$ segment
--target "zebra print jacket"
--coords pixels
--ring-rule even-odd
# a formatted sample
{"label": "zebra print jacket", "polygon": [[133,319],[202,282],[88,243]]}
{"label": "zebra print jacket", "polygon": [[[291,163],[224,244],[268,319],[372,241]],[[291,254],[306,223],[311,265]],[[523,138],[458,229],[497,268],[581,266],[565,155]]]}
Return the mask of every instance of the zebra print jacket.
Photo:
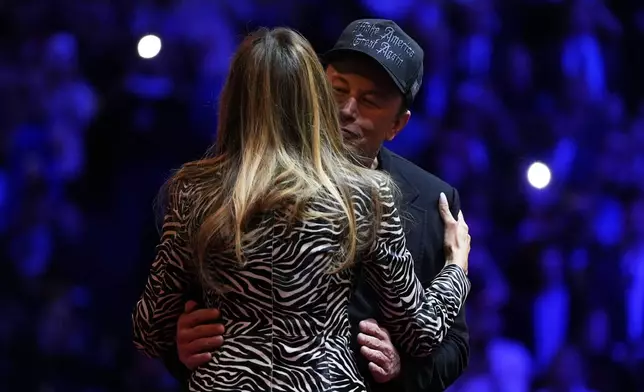
{"label": "zebra print jacket", "polygon": [[[351,347],[348,305],[354,287],[354,272],[351,268],[331,275],[327,272],[334,254],[338,252],[341,233],[328,223],[304,221],[288,226],[283,214],[276,210],[259,224],[245,253],[247,262],[243,269],[239,267],[232,253],[212,256],[211,272],[215,280],[228,288],[224,295],[203,290],[203,300],[208,306],[220,309],[226,330],[223,346],[214,352],[211,361],[192,372],[189,382],[190,391],[293,391],[365,391],[366,387],[357,367]],[[385,209],[374,249],[362,262],[364,277],[378,295],[379,306],[393,340],[410,355],[418,357],[428,356],[444,337],[464,303],[470,289],[470,282],[461,268],[450,264],[442,270],[427,289],[423,288],[414,271],[414,262],[405,245],[405,237],[390,189],[383,186],[381,191],[385,201]],[[164,221],[162,235],[146,286],[133,314],[134,338],[135,346],[150,357],[162,357],[173,349],[177,320],[183,309],[185,295],[198,285],[189,267],[192,252],[185,237],[186,214],[193,194],[200,190],[195,185],[183,184],[180,192],[173,192]],[[357,191],[353,199],[358,218],[370,201],[368,196]]]}

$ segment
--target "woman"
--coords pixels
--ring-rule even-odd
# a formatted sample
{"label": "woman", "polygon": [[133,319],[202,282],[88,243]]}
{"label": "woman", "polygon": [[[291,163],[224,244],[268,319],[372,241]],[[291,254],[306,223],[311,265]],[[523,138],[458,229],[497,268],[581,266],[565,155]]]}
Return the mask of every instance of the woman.
{"label": "woman", "polygon": [[352,290],[353,266],[362,262],[368,280],[380,294],[381,309],[393,338],[405,350],[415,356],[426,356],[443,337],[466,298],[470,286],[465,273],[470,240],[464,223],[448,225],[452,234],[465,244],[450,246],[452,257],[426,293],[416,278],[394,202],[394,185],[387,175],[358,165],[343,148],[336,104],[324,72],[313,49],[304,38],[289,29],[258,30],[243,41],[234,58],[220,101],[217,144],[207,158],[184,165],[169,181],[163,193],[169,195],[161,242],[145,291],[133,315],[136,347],[156,358],[172,348],[178,316],[182,313],[185,292],[201,290],[203,303],[220,309],[227,332],[223,346],[213,354],[213,360],[193,371],[188,388],[194,391],[357,391],[366,390],[349,347],[350,335],[347,307]]}

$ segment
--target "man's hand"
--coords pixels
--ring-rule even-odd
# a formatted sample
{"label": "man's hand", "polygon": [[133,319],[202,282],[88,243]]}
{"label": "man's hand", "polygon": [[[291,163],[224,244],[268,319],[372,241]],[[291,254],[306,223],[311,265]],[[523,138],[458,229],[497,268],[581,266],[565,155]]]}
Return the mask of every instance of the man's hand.
{"label": "man's hand", "polygon": [[379,326],[376,320],[372,319],[360,321],[359,326],[360,332],[358,335],[357,340],[361,347],[360,352],[369,362],[368,367],[375,381],[379,383],[385,383],[397,378],[401,371],[400,364],[400,357],[397,351],[392,344],[388,331],[384,328]]}
{"label": "man's hand", "polygon": [[223,338],[224,328],[223,324],[209,324],[220,317],[220,312],[216,309],[197,309],[197,303],[193,301],[188,301],[185,305],[184,312],[179,318],[177,326],[177,332],[176,341],[180,361],[189,369],[193,370],[211,360],[212,356],[211,351],[220,347],[223,343]]}

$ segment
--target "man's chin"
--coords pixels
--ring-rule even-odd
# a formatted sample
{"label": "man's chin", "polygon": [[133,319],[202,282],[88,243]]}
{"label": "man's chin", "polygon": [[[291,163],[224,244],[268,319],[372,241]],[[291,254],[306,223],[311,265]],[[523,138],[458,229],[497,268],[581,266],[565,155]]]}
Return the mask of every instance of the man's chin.
{"label": "man's chin", "polygon": [[341,129],[341,133],[344,141],[346,142],[350,142],[351,140],[356,138],[355,134],[352,133],[344,129]]}
{"label": "man's chin", "polygon": [[352,160],[358,164],[368,167],[370,167],[373,162],[374,158],[367,156],[361,148],[353,143],[345,139],[345,143],[344,144]]}

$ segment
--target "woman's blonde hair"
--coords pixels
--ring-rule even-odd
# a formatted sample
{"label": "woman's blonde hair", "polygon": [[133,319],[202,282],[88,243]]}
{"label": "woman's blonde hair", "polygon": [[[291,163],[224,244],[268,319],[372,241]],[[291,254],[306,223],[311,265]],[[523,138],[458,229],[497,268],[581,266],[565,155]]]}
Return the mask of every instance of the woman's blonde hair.
{"label": "woman's blonde hair", "polygon": [[[207,275],[208,254],[213,251],[229,252],[233,250],[239,263],[243,265],[245,236],[253,219],[265,212],[277,209],[285,211],[291,220],[321,218],[340,226],[344,233],[340,253],[329,271],[338,271],[352,265],[360,253],[371,246],[378,226],[381,206],[378,185],[384,182],[392,186],[388,175],[362,167],[343,145],[338,116],[338,108],[324,70],[315,52],[307,40],[295,31],[285,28],[259,29],[244,39],[233,58],[228,77],[220,97],[217,140],[214,146],[203,159],[185,164],[169,181],[170,185],[179,182],[196,184],[198,191],[193,194],[188,213],[188,237],[193,250],[198,274],[208,286],[214,286]],[[373,200],[369,211],[361,212],[360,216],[367,214],[371,229],[364,232],[357,230],[357,220],[352,199],[357,189]],[[312,209],[312,200],[318,207]]]}

